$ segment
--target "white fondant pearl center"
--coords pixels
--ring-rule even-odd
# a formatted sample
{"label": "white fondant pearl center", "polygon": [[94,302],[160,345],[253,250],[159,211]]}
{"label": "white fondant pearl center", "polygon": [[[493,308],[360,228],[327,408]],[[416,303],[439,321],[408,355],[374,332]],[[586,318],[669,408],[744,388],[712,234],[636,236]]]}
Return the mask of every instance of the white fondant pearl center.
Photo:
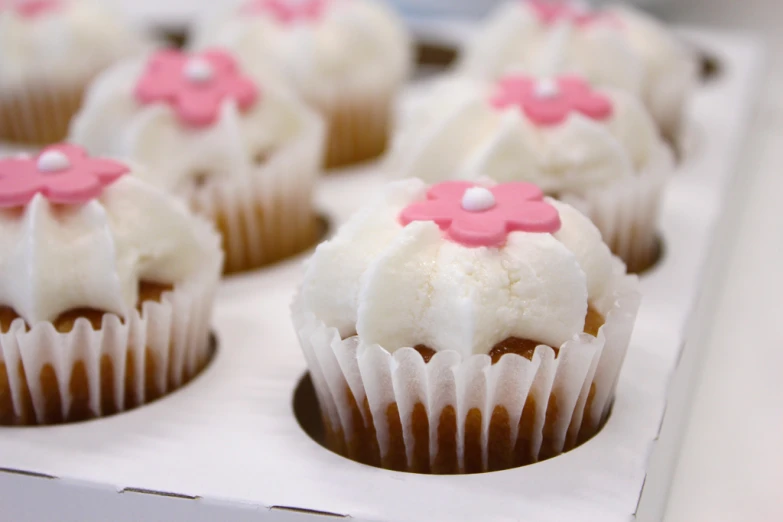
{"label": "white fondant pearl center", "polygon": [[473,187],[466,190],[463,196],[461,204],[463,209],[470,212],[481,212],[492,208],[496,205],[496,200],[493,194],[489,189],[482,187]]}
{"label": "white fondant pearl center", "polygon": [[65,154],[56,150],[50,150],[52,151],[47,151],[40,155],[37,162],[37,168],[40,172],[51,173],[61,171],[71,167],[71,162]]}
{"label": "white fondant pearl center", "polygon": [[184,74],[188,81],[198,83],[202,83],[210,81],[214,74],[213,66],[206,60],[199,58],[191,58],[186,63],[184,67]]}
{"label": "white fondant pearl center", "polygon": [[555,80],[548,78],[537,81],[534,90],[537,97],[546,98],[551,98],[557,96],[560,92],[559,87]]}

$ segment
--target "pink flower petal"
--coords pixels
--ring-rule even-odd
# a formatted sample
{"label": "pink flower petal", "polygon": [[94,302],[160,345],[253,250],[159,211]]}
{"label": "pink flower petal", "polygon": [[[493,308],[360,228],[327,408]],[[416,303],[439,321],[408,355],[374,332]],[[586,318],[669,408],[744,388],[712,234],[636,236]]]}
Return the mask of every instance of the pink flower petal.
{"label": "pink flower petal", "polygon": [[560,229],[561,225],[559,214],[553,206],[543,201],[530,201],[513,209],[513,215],[508,216],[506,219],[507,226],[509,231],[519,231],[545,233],[553,233]]}
{"label": "pink flower petal", "polygon": [[[224,50],[212,49],[203,53],[189,55],[176,51],[166,51],[159,53],[152,58],[146,70],[136,84],[135,93],[137,99],[141,104],[165,103],[172,106],[182,124],[193,127],[204,127],[213,124],[218,117],[221,104],[225,99],[234,99],[241,110],[247,110],[258,100],[259,88],[248,78],[241,76],[234,58]],[[211,67],[204,78],[194,79],[185,74],[185,66],[192,57],[207,61]]]}
{"label": "pink flower petal", "polygon": [[150,57],[148,64],[148,68],[154,71],[161,70],[165,70],[179,66],[182,67],[187,58],[182,52],[174,49],[163,49],[158,51]]}
{"label": "pink flower petal", "polygon": [[430,187],[427,193],[427,198],[431,200],[449,200],[458,202],[456,208],[460,208],[461,202],[465,192],[468,189],[476,186],[476,184],[472,182],[462,181],[448,181],[436,184]]}
{"label": "pink flower petal", "polygon": [[593,119],[598,120],[604,120],[611,116],[613,112],[613,107],[608,98],[600,94],[588,94],[576,101],[575,105],[576,109]]}
{"label": "pink flower petal", "polygon": [[495,197],[498,205],[503,206],[510,205],[512,206],[522,204],[531,201],[541,201],[544,196],[543,192],[538,186],[531,183],[523,182],[512,182],[495,186],[490,189]]}
{"label": "pink flower petal", "polygon": [[248,79],[239,77],[231,86],[231,94],[235,99],[239,107],[243,111],[250,109],[258,100],[259,94],[259,89],[256,84]]}
{"label": "pink flower petal", "polygon": [[177,114],[181,121],[187,125],[195,127],[203,127],[211,125],[217,120],[222,100],[221,91],[214,88],[206,88],[204,89],[189,89],[180,93],[176,102],[176,108]]}
{"label": "pink flower petal", "polygon": [[62,0],[26,0],[22,1],[10,1],[10,8],[15,8],[17,13],[23,17],[30,18],[34,18],[53,10],[59,9],[62,5]]}
{"label": "pink flower petal", "polygon": [[326,6],[327,1],[323,0],[311,0],[300,7],[300,12],[302,17],[307,19],[316,20],[321,17]]}
{"label": "pink flower petal", "polygon": [[522,109],[530,121],[541,126],[555,125],[565,121],[571,112],[578,111],[591,118],[598,120],[604,119],[611,115],[612,111],[611,101],[600,93],[593,92],[586,80],[578,76],[566,75],[556,79],[559,90],[547,96],[536,94],[535,83],[532,78],[523,76],[512,76],[502,79],[498,84],[498,92],[489,100],[491,105],[499,110],[503,110],[511,106],[516,106]]}
{"label": "pink flower petal", "polygon": [[450,225],[457,210],[459,203],[449,200],[429,200],[411,204],[402,211],[399,217],[401,224],[405,226],[414,221],[434,221],[441,229],[445,229]]}
{"label": "pink flower petal", "polygon": [[51,175],[47,177],[46,182],[41,191],[48,199],[54,203],[67,204],[73,204],[84,203],[90,200],[98,197],[102,193],[103,185],[97,177],[89,174],[79,172],[77,173],[72,172],[58,175]]}
{"label": "pink flower petal", "polygon": [[136,99],[142,104],[148,104],[165,101],[170,102],[175,98],[174,86],[167,82],[162,80],[155,75],[148,72],[137,82],[134,92]]}
{"label": "pink flower petal", "polygon": [[427,195],[429,199],[413,203],[402,211],[399,218],[403,226],[413,221],[433,221],[445,232],[447,237],[456,242],[471,247],[485,246],[490,247],[503,245],[509,232],[516,231],[551,233],[557,231],[560,226],[559,214],[553,206],[543,201],[543,194],[537,186],[523,182],[502,184],[489,188],[495,197],[495,205],[480,211],[469,211],[462,208],[462,201],[467,190],[477,185],[465,182],[445,182],[431,187]]}
{"label": "pink flower petal", "polygon": [[448,231],[450,237],[461,244],[472,247],[493,247],[502,245],[505,241],[508,233],[506,220],[504,219],[503,214],[496,209],[491,211],[470,213],[462,211],[452,221]]}
{"label": "pink flower petal", "polygon": [[560,123],[566,119],[570,108],[566,99],[562,97],[545,99],[543,98],[531,100],[524,104],[523,109],[526,115],[535,123],[542,125],[554,125]]}
{"label": "pink flower petal", "polygon": [[130,171],[128,166],[114,160],[98,158],[87,159],[89,171],[101,181],[106,184],[109,184]]}
{"label": "pink flower petal", "polygon": [[590,86],[584,78],[572,75],[559,76],[557,80],[558,85],[562,91],[571,94],[581,94],[590,92]]}
{"label": "pink flower petal", "polygon": [[14,207],[26,205],[43,185],[43,180],[34,168],[20,169],[11,174],[4,164],[6,162],[0,162],[0,207]]}
{"label": "pink flower petal", "polygon": [[208,61],[213,67],[217,75],[231,75],[236,74],[238,69],[236,60],[231,55],[224,51],[219,49],[209,49],[204,51],[200,55],[200,57]]}

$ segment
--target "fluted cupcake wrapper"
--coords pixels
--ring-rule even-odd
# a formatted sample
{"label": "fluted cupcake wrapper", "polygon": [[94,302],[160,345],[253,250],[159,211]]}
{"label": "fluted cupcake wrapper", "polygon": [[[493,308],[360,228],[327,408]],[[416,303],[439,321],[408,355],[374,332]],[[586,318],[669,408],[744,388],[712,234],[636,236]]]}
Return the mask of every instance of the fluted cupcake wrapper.
{"label": "fluted cupcake wrapper", "polygon": [[654,155],[647,168],[636,176],[629,177],[609,185],[591,190],[582,195],[564,194],[560,199],[580,210],[591,219],[614,254],[619,257],[626,263],[629,272],[637,273],[651,267],[659,256],[658,218],[663,190],[674,171],[673,157],[669,149],[662,146],[658,153]]}
{"label": "fluted cupcake wrapper", "polygon": [[79,109],[84,92],[91,78],[85,78],[83,82],[77,82],[67,86],[58,86],[32,85],[16,89],[0,95],[0,140],[23,144],[51,144],[62,140],[67,136],[69,122]]}
{"label": "fluted cupcake wrapper", "polygon": [[324,125],[315,115],[307,123],[301,136],[274,152],[266,162],[254,168],[250,175],[233,182],[221,182],[199,190],[188,198],[192,210],[214,221],[222,235],[226,255],[225,272],[230,273],[257,268],[300,252],[313,244],[318,235],[318,221],[313,205],[313,191],[321,170],[324,142]]}
{"label": "fluted cupcake wrapper", "polygon": [[210,355],[209,333],[213,299],[218,285],[222,262],[216,234],[205,222],[196,227],[203,242],[214,255],[203,256],[202,266],[194,276],[174,286],[173,290],[164,293],[159,301],[144,301],[140,310],[133,309],[124,320],[115,314],[103,314],[100,330],[94,330],[88,318],[79,318],[68,333],[58,332],[51,322],[43,322],[27,327],[22,319],[15,319],[6,333],[0,334],[0,424],[43,424],[89,419],[127,410],[153,400],[185,383],[205,365]]}
{"label": "fluted cupcake wrapper", "polygon": [[305,100],[316,108],[327,122],[327,142],[325,158],[325,164],[327,168],[343,167],[377,158],[386,150],[391,130],[394,106],[397,94],[402,88],[406,78],[373,78],[357,83],[314,92],[303,93]]}
{"label": "fluted cupcake wrapper", "polygon": [[297,297],[292,307],[293,319],[322,411],[328,445],[332,450],[359,462],[395,470],[428,473],[468,473],[506,469],[557,455],[594,435],[608,415],[620,369],[628,344],[639,303],[636,277],[626,275],[620,262],[616,262],[612,289],[602,301],[594,304],[606,317],[597,338],[584,333],[565,343],[557,353],[550,347],[538,345],[531,359],[509,353],[493,365],[488,355],[463,356],[450,349],[436,353],[427,364],[414,348],[403,348],[390,353],[379,345],[364,345],[356,337],[341,339],[336,329],[327,327],[308,311]]}

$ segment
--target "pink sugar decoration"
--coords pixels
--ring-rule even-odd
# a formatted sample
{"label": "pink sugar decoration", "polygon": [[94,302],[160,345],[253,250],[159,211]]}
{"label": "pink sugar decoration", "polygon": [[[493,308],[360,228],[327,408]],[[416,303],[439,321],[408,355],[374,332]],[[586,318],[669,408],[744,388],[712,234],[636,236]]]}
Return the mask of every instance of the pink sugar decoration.
{"label": "pink sugar decoration", "polygon": [[292,24],[298,22],[311,22],[319,20],[323,15],[330,1],[330,0],[251,0],[242,7],[242,12],[252,14],[267,13],[283,24]]}
{"label": "pink sugar decoration", "polygon": [[413,203],[400,212],[399,220],[403,226],[415,221],[434,221],[449,239],[468,247],[495,247],[504,245],[509,233],[516,231],[546,233],[553,233],[560,229],[561,224],[558,212],[553,206],[543,200],[543,193],[536,185],[520,182],[500,184],[493,187],[483,187],[470,182],[450,181],[434,185],[427,191],[427,200]]}
{"label": "pink sugar decoration", "polygon": [[582,78],[574,76],[564,76],[554,79],[538,79],[527,76],[508,76],[500,80],[497,91],[491,101],[494,107],[501,110],[514,106],[520,108],[531,121],[540,126],[556,125],[564,121],[571,112],[578,112],[594,120],[604,120],[612,116],[613,108],[610,99],[598,92],[592,90],[589,84]]}
{"label": "pink sugar decoration", "polygon": [[128,167],[116,161],[100,158],[90,158],[82,148],[68,144],[58,144],[46,148],[35,157],[14,157],[0,160],[0,207],[17,207],[26,205],[37,193],[41,193],[51,202],[61,204],[82,204],[100,196],[105,188],[129,171]]}
{"label": "pink sugar decoration", "polygon": [[13,9],[21,16],[27,18],[34,18],[51,11],[55,11],[63,6],[63,0],[0,0],[0,11]]}
{"label": "pink sugar decoration", "polygon": [[540,21],[546,25],[551,25],[560,21],[568,21],[573,23],[578,26],[586,26],[608,17],[604,13],[588,10],[590,9],[581,9],[575,4],[571,2],[559,0],[523,0],[535,11]]}
{"label": "pink sugar decoration", "polygon": [[241,111],[249,110],[260,96],[259,89],[250,79],[242,75],[234,58],[225,51],[214,49],[199,53],[189,54],[173,50],[162,50],[153,55],[148,62],[146,69],[135,88],[136,99],[143,104],[166,103],[172,107],[183,124],[190,127],[204,127],[212,125],[217,119],[223,102],[229,99],[235,101]]}

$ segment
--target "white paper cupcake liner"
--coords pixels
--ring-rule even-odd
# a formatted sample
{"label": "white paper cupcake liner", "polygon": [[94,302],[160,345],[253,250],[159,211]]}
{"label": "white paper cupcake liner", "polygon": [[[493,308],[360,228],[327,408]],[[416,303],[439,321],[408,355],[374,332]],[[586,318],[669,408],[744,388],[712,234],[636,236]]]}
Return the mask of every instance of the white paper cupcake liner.
{"label": "white paper cupcake liner", "polygon": [[[28,329],[23,319],[15,319],[7,333],[0,334],[0,364],[5,366],[5,375],[13,409],[12,417],[14,423],[43,424],[71,419],[96,417],[125,410],[148,402],[178,387],[196,374],[206,363],[210,354],[209,332],[213,298],[219,281],[223,256],[218,246],[218,239],[211,226],[199,221],[198,232],[207,250],[215,254],[203,256],[202,266],[193,277],[174,286],[173,290],[163,293],[160,302],[144,301],[140,312],[135,309],[123,320],[115,314],[103,314],[100,330],[94,330],[86,318],[77,319],[70,333],[59,333],[50,322],[37,323]],[[87,380],[86,393],[74,396],[74,380]],[[80,409],[89,408],[89,412],[77,414],[74,410],[80,400]],[[52,379],[56,379],[56,392],[53,392]]]}
{"label": "white paper cupcake liner", "polygon": [[82,81],[55,87],[32,85],[18,88],[3,94],[0,98],[0,141],[35,144],[48,144],[63,140],[67,136],[69,122],[78,110],[85,90],[91,78],[86,78]]}
{"label": "white paper cupcake liner", "polygon": [[[557,455],[595,433],[608,415],[622,361],[626,352],[640,299],[635,276],[627,276],[621,263],[615,262],[612,289],[601,302],[592,303],[606,318],[597,338],[582,333],[560,347],[558,356],[552,348],[538,345],[531,360],[515,354],[506,355],[493,365],[488,355],[461,356],[455,351],[440,351],[427,363],[412,347],[389,352],[379,345],[367,345],[355,338],[341,339],[336,329],[328,327],[310,313],[297,297],[292,307],[293,320],[313,381],[332,448],[350,458],[379,466],[406,471],[463,473],[503,469]],[[449,410],[455,413],[456,439],[439,435],[447,423]],[[394,452],[404,451],[402,463],[394,461]],[[449,467],[445,452],[451,453],[456,462]],[[493,415],[506,418],[506,422],[493,422]],[[439,447],[444,441],[454,446]],[[526,432],[519,433],[520,424]]]}
{"label": "white paper cupcake liner", "polygon": [[688,141],[690,130],[690,121],[687,114],[687,106],[696,87],[698,79],[697,60],[694,56],[692,60],[682,62],[676,71],[657,79],[650,90],[645,95],[646,105],[657,124],[663,137],[675,150],[679,160],[688,152]]}
{"label": "white paper cupcake liner", "polygon": [[323,116],[327,123],[327,142],[325,164],[327,168],[337,168],[370,160],[382,155],[388,145],[396,96],[403,86],[408,77],[407,72],[401,75],[378,78],[367,78],[360,82],[324,88],[316,92],[310,89],[302,93],[305,100],[316,108]]}
{"label": "white paper cupcake liner", "polygon": [[659,210],[664,187],[674,172],[674,164],[672,154],[668,148],[662,146],[643,172],[605,187],[597,188],[581,195],[563,194],[560,199],[580,210],[592,220],[613,252],[625,262],[629,272],[637,273],[652,266],[660,253],[660,246],[657,231]]}
{"label": "white paper cupcake liner", "polygon": [[301,136],[278,150],[264,163],[242,181],[231,183],[222,182],[200,189],[191,195],[189,203],[193,210],[215,221],[223,236],[223,246],[226,254],[225,271],[229,273],[255,268],[297,253],[311,245],[317,236],[317,218],[313,206],[313,189],[321,170],[324,142],[324,125],[314,114]]}

